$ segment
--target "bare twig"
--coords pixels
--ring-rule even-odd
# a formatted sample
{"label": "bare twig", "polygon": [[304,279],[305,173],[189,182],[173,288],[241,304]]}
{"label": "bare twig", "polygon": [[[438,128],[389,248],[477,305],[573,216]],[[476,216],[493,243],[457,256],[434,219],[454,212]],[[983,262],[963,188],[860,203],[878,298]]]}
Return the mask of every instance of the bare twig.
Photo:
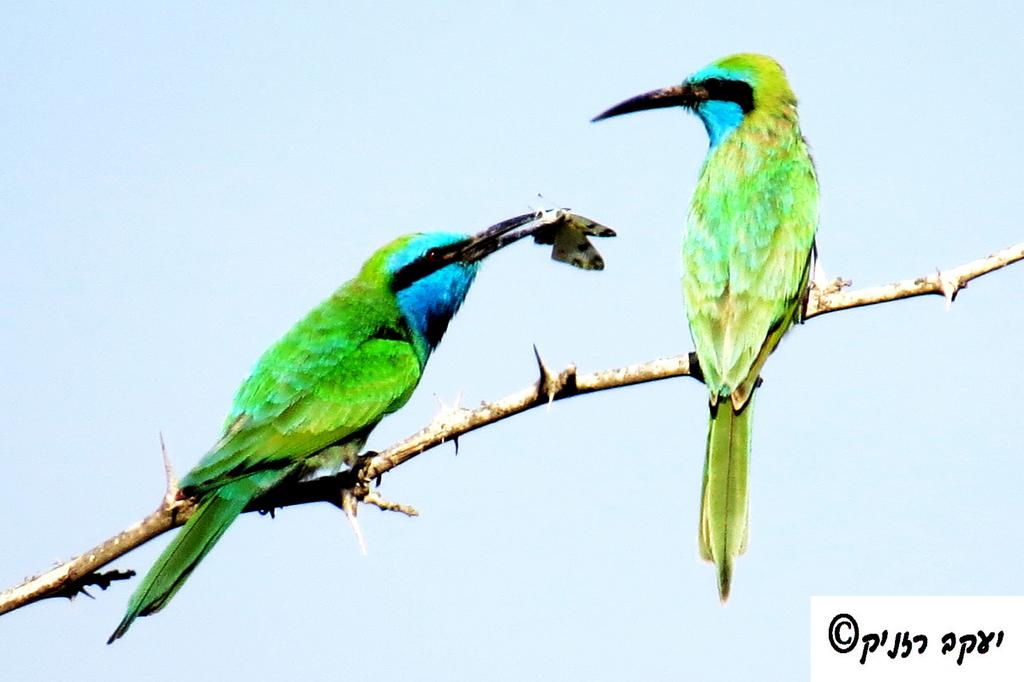
{"label": "bare twig", "polygon": [[[581,394],[690,374],[691,361],[688,355],[578,376],[572,367],[498,401],[482,404],[475,410],[460,408],[445,410],[429,425],[419,432],[383,451],[363,456],[354,469],[332,476],[281,486],[253,502],[245,511],[267,512],[279,507],[326,501],[344,510],[350,522],[355,521],[355,501],[363,501],[387,510],[399,511],[411,516],[418,514],[412,507],[384,501],[371,490],[371,481],[421,453],[466,433],[540,405]],[[159,508],[140,522],[88,551],[63,563],[0,594],[0,614],[49,597],[64,596],[103,567],[152,539],[184,523],[194,511],[195,502],[170,494],[176,487],[169,486]],[[356,530],[357,541],[363,549],[365,544],[360,530]],[[357,520],[353,525],[354,530],[359,528]],[[346,509],[346,498],[352,500]]]}
{"label": "bare twig", "polygon": [[832,312],[930,294],[942,295],[947,299],[947,308],[955,299],[958,292],[972,280],[1016,262],[1024,260],[1024,241],[974,261],[930,275],[904,280],[887,285],[850,291],[842,291],[850,283],[837,280],[824,288],[812,287],[806,311],[805,319]]}
{"label": "bare twig", "polygon": [[419,512],[414,508],[408,505],[392,502],[383,498],[375,491],[371,490],[365,496],[361,502],[375,506],[382,510],[389,511],[398,512],[410,517],[418,516]]}
{"label": "bare twig", "polygon": [[124,571],[112,570],[91,573],[74,583],[68,583],[61,589],[54,593],[52,597],[65,597],[70,600],[74,599],[79,593],[91,598],[95,598],[88,592],[87,587],[96,586],[105,591],[113,582],[130,579],[136,575],[135,571],[131,570]]}
{"label": "bare twig", "polygon": [[184,522],[194,506],[190,500],[180,500],[168,505],[166,500],[162,500],[159,508],[141,521],[84,553],[50,570],[0,594],[0,615],[30,603],[51,597],[66,596],[79,592],[78,586],[90,584],[98,570],[112,561],[159,535]]}
{"label": "bare twig", "polygon": [[[534,385],[493,402],[484,402],[475,409],[455,408],[442,411],[434,421],[419,432],[381,452],[364,454],[352,470],[328,477],[283,486],[254,501],[246,511],[266,512],[281,507],[325,501],[344,509],[354,521],[357,500],[383,509],[416,515],[414,508],[382,500],[371,487],[385,473],[423,452],[469,432],[539,406],[574,396],[681,376],[702,377],[694,353],[580,375],[573,365],[555,374],[548,369],[535,349],[540,377]],[[179,499],[176,481],[167,466],[168,490],[158,509],[138,523],[88,551],[0,594],[0,615],[51,596],[71,597],[90,585],[104,586],[130,576],[120,573],[97,573],[101,568],[153,538],[184,523],[196,508],[192,499]],[[929,294],[943,295],[949,303],[970,280],[1024,259],[1024,241],[980,259],[935,274],[868,289],[843,291],[849,283],[839,280],[823,284],[815,281],[808,298],[805,319],[831,312]]]}

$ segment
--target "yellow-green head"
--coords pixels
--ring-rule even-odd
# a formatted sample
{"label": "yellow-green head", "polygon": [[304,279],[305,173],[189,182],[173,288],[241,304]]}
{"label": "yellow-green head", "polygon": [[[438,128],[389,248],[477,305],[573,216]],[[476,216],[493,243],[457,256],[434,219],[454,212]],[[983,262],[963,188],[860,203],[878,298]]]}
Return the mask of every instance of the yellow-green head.
{"label": "yellow-green head", "polygon": [[719,59],[686,78],[682,84],[648,92],[625,101],[595,117],[594,121],[643,110],[681,106],[698,114],[706,128],[713,148],[746,121],[768,116],[788,115],[795,112],[796,98],[789,85],[782,67],[771,57],[759,54],[743,53]]}

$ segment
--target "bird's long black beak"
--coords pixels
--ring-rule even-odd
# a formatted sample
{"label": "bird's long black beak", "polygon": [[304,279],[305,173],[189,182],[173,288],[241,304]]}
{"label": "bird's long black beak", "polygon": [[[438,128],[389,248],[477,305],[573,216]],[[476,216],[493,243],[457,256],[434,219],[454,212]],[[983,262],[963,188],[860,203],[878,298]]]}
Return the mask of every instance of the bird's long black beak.
{"label": "bird's long black beak", "polygon": [[605,111],[592,119],[591,122],[595,122],[621,115],[646,110],[679,106],[693,108],[699,100],[699,95],[690,84],[685,83],[681,85],[672,86],[651,91],[626,100]]}
{"label": "bird's long black beak", "polygon": [[494,252],[518,240],[527,235],[528,231],[513,232],[514,230],[538,219],[539,213],[533,212],[507,219],[488,228],[470,237],[466,241],[453,245],[452,259],[467,262],[479,261]]}
{"label": "bird's long black beak", "polygon": [[543,214],[539,212],[533,212],[507,219],[463,240],[444,246],[430,249],[425,255],[406,265],[393,276],[392,287],[395,291],[399,291],[414,282],[456,262],[472,263],[482,259],[499,249],[532,233],[533,229],[516,230],[517,228],[540,219]]}

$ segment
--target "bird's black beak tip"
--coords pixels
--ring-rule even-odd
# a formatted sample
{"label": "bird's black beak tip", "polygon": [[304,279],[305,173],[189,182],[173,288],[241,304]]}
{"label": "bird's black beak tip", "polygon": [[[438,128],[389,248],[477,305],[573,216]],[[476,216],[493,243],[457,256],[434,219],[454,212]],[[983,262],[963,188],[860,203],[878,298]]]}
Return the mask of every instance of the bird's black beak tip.
{"label": "bird's black beak tip", "polygon": [[591,119],[592,123],[620,115],[659,108],[678,107],[692,107],[695,103],[694,91],[687,82],[682,85],[654,90],[623,101]]}
{"label": "bird's black beak tip", "polygon": [[520,215],[498,223],[476,234],[468,236],[465,240],[454,246],[453,253],[456,259],[471,262],[479,261],[494,252],[521,238],[525,233],[515,230],[538,218],[535,212]]}

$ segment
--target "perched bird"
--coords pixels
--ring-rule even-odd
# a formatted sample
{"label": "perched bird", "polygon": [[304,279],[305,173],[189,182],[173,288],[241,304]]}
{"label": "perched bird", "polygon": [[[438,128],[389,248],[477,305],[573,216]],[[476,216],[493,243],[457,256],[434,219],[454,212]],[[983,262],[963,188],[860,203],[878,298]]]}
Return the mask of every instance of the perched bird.
{"label": "perched bird", "polygon": [[466,296],[484,256],[532,232],[515,229],[535,220],[537,213],[506,220],[474,236],[449,233],[424,233],[401,236],[374,253],[356,276],[308,314],[263,354],[236,394],[220,440],[180,482],[180,496],[198,498],[198,508],[155,563],[129,600],[126,614],[107,643],[123,636],[137,617],[151,615],[164,607],[244,508],[258,496],[287,481],[294,481],[322,469],[337,469],[352,462],[379,421],[404,405],[417,385],[427,361]]}
{"label": "perched bird", "polygon": [[729,596],[734,559],[746,549],[748,534],[748,471],[753,396],[763,364],[792,324],[800,319],[811,265],[818,214],[818,186],[812,160],[798,124],[797,101],[779,64],[765,55],[738,54],[716,61],[686,79],[681,85],[656,90],[631,98],[597,116],[594,121],[637,111],[679,106],[694,112],[703,122],[711,143],[691,201],[683,249],[683,290],[690,331],[711,401],[698,538],[701,557],[716,564],[719,594],[723,603]]}

